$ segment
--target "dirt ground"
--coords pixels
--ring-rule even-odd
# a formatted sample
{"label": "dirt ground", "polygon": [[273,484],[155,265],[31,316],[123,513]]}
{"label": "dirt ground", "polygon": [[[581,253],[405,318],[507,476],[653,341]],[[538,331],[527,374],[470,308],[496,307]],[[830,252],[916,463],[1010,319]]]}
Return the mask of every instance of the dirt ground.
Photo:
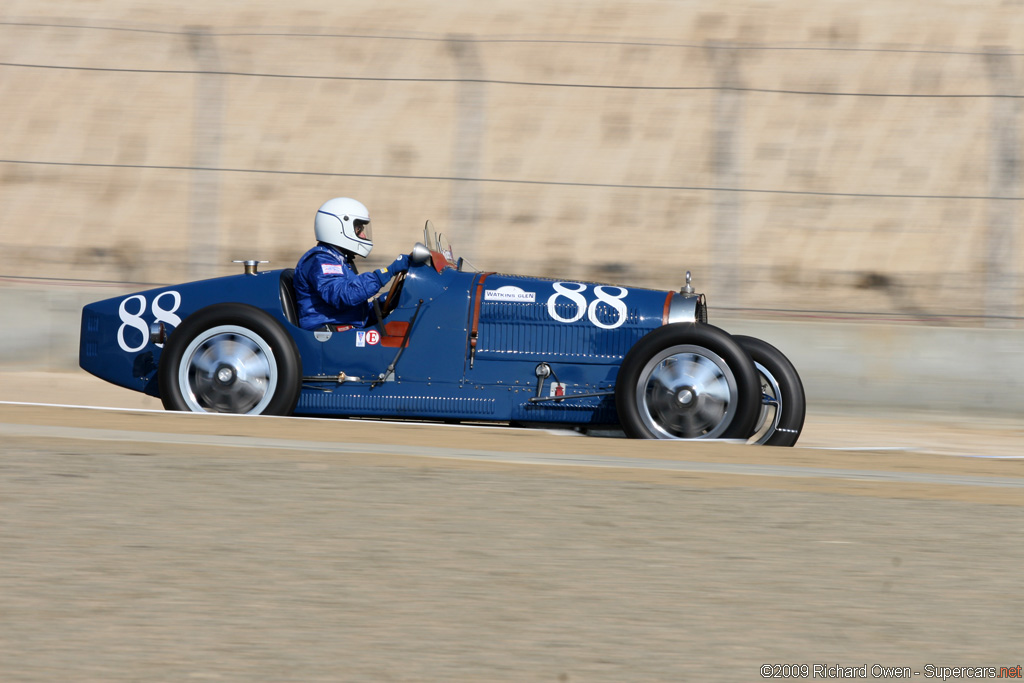
{"label": "dirt ground", "polygon": [[[930,666],[1017,666],[1024,623],[1021,585],[1024,460],[1012,457],[1021,432],[1008,420],[948,422],[925,416],[897,419],[811,414],[803,449],[775,449],[711,443],[671,444],[571,437],[544,432],[327,420],[213,416],[9,405],[0,406],[0,681],[753,681],[765,664],[849,667],[907,667],[924,678]],[[0,378],[0,398],[143,407],[136,395],[77,376],[9,374]],[[530,456],[565,459],[536,465]],[[954,457],[940,451],[1002,457]]]}

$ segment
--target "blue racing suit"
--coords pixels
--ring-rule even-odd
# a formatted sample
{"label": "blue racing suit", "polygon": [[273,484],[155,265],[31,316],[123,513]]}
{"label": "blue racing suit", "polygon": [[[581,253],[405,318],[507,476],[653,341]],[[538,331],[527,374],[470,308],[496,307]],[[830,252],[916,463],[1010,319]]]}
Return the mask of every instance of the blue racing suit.
{"label": "blue racing suit", "polygon": [[321,242],[303,255],[296,264],[293,282],[296,298],[300,327],[309,330],[317,329],[325,325],[351,325],[355,327],[365,327],[373,322],[373,314],[368,300],[391,279],[391,273],[386,269],[359,274],[351,257],[325,243]]}

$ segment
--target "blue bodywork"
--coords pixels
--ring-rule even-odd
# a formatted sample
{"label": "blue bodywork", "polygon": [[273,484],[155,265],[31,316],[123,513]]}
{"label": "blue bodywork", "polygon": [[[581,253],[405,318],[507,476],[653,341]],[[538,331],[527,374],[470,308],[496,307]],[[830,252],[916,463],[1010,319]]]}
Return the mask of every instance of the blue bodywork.
{"label": "blue bodywork", "polygon": [[[169,335],[184,318],[207,305],[226,302],[246,303],[268,312],[295,340],[301,359],[303,383],[295,414],[317,416],[368,416],[451,420],[608,425],[618,423],[613,392],[618,369],[626,353],[644,335],[667,322],[680,300],[696,311],[698,297],[663,291],[458,270],[450,266],[435,268],[429,262],[410,267],[396,308],[386,319],[387,327],[318,332],[300,329],[290,319],[281,297],[289,296],[282,282],[283,270],[237,275],[159,288],[93,303],[83,309],[79,365],[85,370],[114,384],[160,397],[157,373],[162,347],[150,340],[149,325],[162,322]],[[540,384],[536,367],[547,363],[553,373]],[[565,395],[563,400],[530,401]],[[392,373],[386,372],[401,351]],[[580,394],[603,394],[575,399]]]}

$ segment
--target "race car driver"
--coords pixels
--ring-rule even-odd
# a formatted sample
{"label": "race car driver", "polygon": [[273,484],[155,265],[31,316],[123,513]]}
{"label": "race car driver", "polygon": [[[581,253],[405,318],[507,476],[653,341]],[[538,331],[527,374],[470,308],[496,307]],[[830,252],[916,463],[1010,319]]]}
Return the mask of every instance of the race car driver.
{"label": "race car driver", "polygon": [[348,325],[355,327],[366,327],[374,322],[369,301],[392,277],[409,269],[409,257],[403,254],[387,267],[362,274],[358,273],[354,260],[355,256],[367,257],[373,247],[369,213],[363,204],[352,198],[334,198],[323,204],[315,215],[314,230],[318,244],[303,255],[297,263],[293,280],[300,327],[311,330]]}

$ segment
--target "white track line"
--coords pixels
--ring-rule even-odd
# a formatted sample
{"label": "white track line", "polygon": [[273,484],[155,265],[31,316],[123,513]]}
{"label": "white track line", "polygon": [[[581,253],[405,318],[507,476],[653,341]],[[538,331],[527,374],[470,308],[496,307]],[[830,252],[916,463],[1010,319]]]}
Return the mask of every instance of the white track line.
{"label": "white track line", "polygon": [[31,402],[9,401],[0,401],[0,405],[31,407],[65,408],[110,411],[148,413],[164,413],[168,411],[160,409],[130,408],[122,407],[69,404],[62,404]]}
{"label": "white track line", "polygon": [[[875,453],[894,452],[903,453],[912,452],[947,457],[961,457],[979,459],[1008,460],[1024,459],[1024,455],[999,455],[950,453],[924,450],[909,446],[863,446],[819,447],[799,447],[808,450],[847,452],[868,452]],[[80,409],[148,414],[160,414],[193,415],[200,419],[202,414],[154,409],[28,402],[0,401],[0,405]],[[468,424],[452,424],[441,422],[406,420],[396,420],[354,417],[348,419],[364,423],[391,425],[425,424],[433,427],[449,429],[475,429],[521,431],[524,427],[512,427],[507,425],[478,423]],[[570,429],[549,428],[532,428],[531,431],[559,436],[579,437],[584,435]],[[307,417],[285,416],[260,416],[261,419],[310,420],[321,421],[339,419],[328,416]],[[736,439],[720,439],[715,442],[745,445],[746,442]],[[230,414],[217,414],[218,417],[245,418],[250,416]]]}
{"label": "white track line", "polygon": [[[452,424],[438,421],[422,420],[401,420],[366,417],[350,417],[345,419],[362,423],[393,425],[418,424],[450,429],[474,429],[521,431],[525,428],[498,424],[475,423],[471,424]],[[156,409],[66,404],[58,404],[31,402],[0,401],[0,405],[36,407],[83,409],[89,410],[112,411],[146,414],[157,414],[190,415],[200,419],[207,414],[181,411],[169,411],[165,409]],[[259,419],[292,420],[310,420],[320,422],[343,419],[329,416],[283,416],[261,415]],[[539,428],[531,431],[567,436],[584,436],[570,429],[549,429]],[[227,413],[216,413],[216,417],[239,418],[244,419],[252,416]]]}

